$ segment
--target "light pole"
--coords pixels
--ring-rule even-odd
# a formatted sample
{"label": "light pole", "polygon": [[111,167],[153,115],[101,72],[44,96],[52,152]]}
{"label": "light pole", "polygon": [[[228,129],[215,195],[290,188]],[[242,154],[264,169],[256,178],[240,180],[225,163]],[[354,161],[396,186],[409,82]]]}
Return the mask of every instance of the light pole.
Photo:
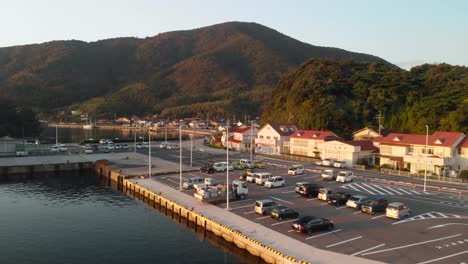
{"label": "light pole", "polygon": [[427,124],[426,126],[426,139],[425,156],[425,166],[424,183],[424,192],[426,192],[426,188],[427,174],[427,170],[428,154],[428,128],[429,128]]}
{"label": "light pole", "polygon": [[151,160],[151,132],[150,127],[148,131],[149,135],[149,139],[148,143],[149,147],[148,145],[149,149],[149,162],[148,160],[149,164],[149,174],[148,178],[152,177],[151,176],[152,167]]}
{"label": "light pole", "polygon": [[253,120],[251,120],[251,127],[250,131],[251,129],[250,138],[250,160],[253,161]]}
{"label": "light pole", "polygon": [[179,123],[179,142],[180,140],[179,149],[180,155],[179,159],[180,159],[179,171],[180,171],[179,175],[180,187],[180,191],[182,191],[182,136],[181,131],[182,125],[183,124]]}
{"label": "light pole", "polygon": [[137,148],[136,139],[136,130],[137,132],[136,127],[133,127],[134,135],[134,152],[136,153]]}
{"label": "light pole", "polygon": [[229,210],[229,191],[230,193],[229,187],[230,183],[229,185],[229,120],[228,120],[226,128],[226,163],[227,161],[226,168],[226,200],[226,209]]}
{"label": "light pole", "polygon": [[192,167],[193,153],[193,138],[191,133],[190,138],[190,167]]}

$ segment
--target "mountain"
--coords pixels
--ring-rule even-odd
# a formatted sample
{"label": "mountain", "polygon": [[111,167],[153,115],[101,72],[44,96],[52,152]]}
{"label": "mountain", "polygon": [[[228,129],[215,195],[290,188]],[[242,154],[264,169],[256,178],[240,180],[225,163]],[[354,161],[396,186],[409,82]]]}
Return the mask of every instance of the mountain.
{"label": "mountain", "polygon": [[147,112],[158,113],[164,116],[173,116],[235,113],[239,114],[258,115],[271,97],[272,88],[284,73],[291,71],[309,59],[320,58],[332,58],[381,63],[391,68],[397,67],[375,56],[351,52],[336,48],[320,47],[298,41],[267,27],[255,23],[230,22],[197,29],[163,33],[156,36],[143,39],[131,38],[117,38],[88,43],[80,41],[56,41],[40,44],[0,48],[0,97],[14,101],[19,105],[28,105],[39,111],[44,112],[65,108],[72,109],[80,108],[84,111],[95,114],[103,113],[136,114]]}
{"label": "mountain", "polygon": [[391,130],[406,133],[418,133],[425,134],[427,124],[431,131],[439,130],[446,131],[460,131],[468,134],[468,68],[444,64],[436,65],[422,65],[406,71],[380,63],[371,63],[330,59],[315,59],[304,64],[296,70],[284,76],[278,83],[274,90],[271,102],[263,114],[262,118],[263,122],[273,121],[278,122],[293,122],[304,129],[330,130],[350,138],[352,132],[365,126],[377,125],[376,117],[380,112],[383,117],[383,126]]}

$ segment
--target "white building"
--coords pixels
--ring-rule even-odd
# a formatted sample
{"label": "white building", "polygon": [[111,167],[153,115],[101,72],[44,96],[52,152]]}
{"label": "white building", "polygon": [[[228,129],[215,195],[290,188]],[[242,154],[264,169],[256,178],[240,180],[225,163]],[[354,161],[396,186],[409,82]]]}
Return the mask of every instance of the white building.
{"label": "white building", "polygon": [[378,152],[378,148],[374,146],[372,141],[368,140],[349,141],[337,140],[333,140],[317,144],[321,152],[321,158],[324,159],[326,158],[334,160],[342,160],[346,162],[346,167],[353,167],[356,163],[358,159],[363,158],[367,159],[369,164],[374,164],[374,155]]}
{"label": "white building", "polygon": [[466,136],[458,146],[457,150],[458,158],[458,167],[454,169],[459,173],[464,170],[468,170],[468,139]]}
{"label": "white building", "polygon": [[255,127],[254,126],[251,130],[251,126],[244,126],[246,127],[242,127],[232,130],[234,131],[229,131],[229,144],[230,148],[232,148],[238,151],[250,151],[251,147],[251,143],[252,144],[252,148],[259,130]]}
{"label": "white building", "polygon": [[293,155],[305,156],[310,157],[320,158],[321,151],[318,145],[326,141],[339,138],[337,135],[330,131],[306,130],[300,130],[295,132],[289,136],[290,141],[283,144],[285,149],[289,148],[289,153]]}
{"label": "white building", "polygon": [[256,148],[256,152],[269,155],[278,155],[285,152],[289,154],[289,149],[283,149],[284,142],[289,142],[289,136],[299,130],[294,124],[288,123],[281,124],[275,123],[268,123],[261,128],[258,132],[257,138],[255,140]]}

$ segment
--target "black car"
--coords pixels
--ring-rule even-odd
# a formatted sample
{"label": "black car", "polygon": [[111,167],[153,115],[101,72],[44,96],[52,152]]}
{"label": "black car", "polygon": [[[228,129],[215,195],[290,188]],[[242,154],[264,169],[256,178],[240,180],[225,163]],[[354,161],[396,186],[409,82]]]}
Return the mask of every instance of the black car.
{"label": "black car", "polygon": [[317,185],[313,184],[307,184],[309,185],[304,185],[300,187],[298,192],[301,196],[306,197],[317,197],[319,191],[321,187]]}
{"label": "black car", "polygon": [[206,173],[210,174],[215,172],[214,168],[213,167],[208,165],[205,165],[200,168],[200,172],[205,173]]}
{"label": "black car", "polygon": [[374,213],[378,212],[385,212],[388,204],[388,202],[385,196],[377,196],[367,199],[369,200],[364,201],[361,207],[361,211],[364,213],[376,214]]}
{"label": "black car", "polygon": [[315,230],[326,230],[333,229],[334,225],[332,221],[327,219],[315,217],[313,216],[305,216],[300,218],[292,224],[293,229],[299,232],[306,233],[310,233]]}
{"label": "black car", "polygon": [[327,202],[328,204],[337,206],[340,205],[345,205],[348,199],[351,198],[351,194],[343,192],[336,192],[327,197]]}
{"label": "black car", "polygon": [[289,218],[297,218],[299,215],[299,213],[285,206],[278,206],[271,211],[271,217],[274,218],[275,218],[281,221],[282,219]]}

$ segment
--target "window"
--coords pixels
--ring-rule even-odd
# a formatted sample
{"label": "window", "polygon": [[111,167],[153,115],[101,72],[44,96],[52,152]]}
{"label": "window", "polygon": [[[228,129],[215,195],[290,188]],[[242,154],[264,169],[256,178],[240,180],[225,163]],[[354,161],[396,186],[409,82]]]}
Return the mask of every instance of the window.
{"label": "window", "polygon": [[263,135],[260,135],[259,138],[262,139],[264,138]]}
{"label": "window", "polygon": [[270,136],[267,136],[267,139],[270,139]]}
{"label": "window", "polygon": [[408,149],[408,153],[413,153],[414,151],[414,146],[409,146]]}
{"label": "window", "polygon": [[380,153],[385,154],[390,154],[392,153],[391,149],[392,150],[391,146],[380,146]]}

